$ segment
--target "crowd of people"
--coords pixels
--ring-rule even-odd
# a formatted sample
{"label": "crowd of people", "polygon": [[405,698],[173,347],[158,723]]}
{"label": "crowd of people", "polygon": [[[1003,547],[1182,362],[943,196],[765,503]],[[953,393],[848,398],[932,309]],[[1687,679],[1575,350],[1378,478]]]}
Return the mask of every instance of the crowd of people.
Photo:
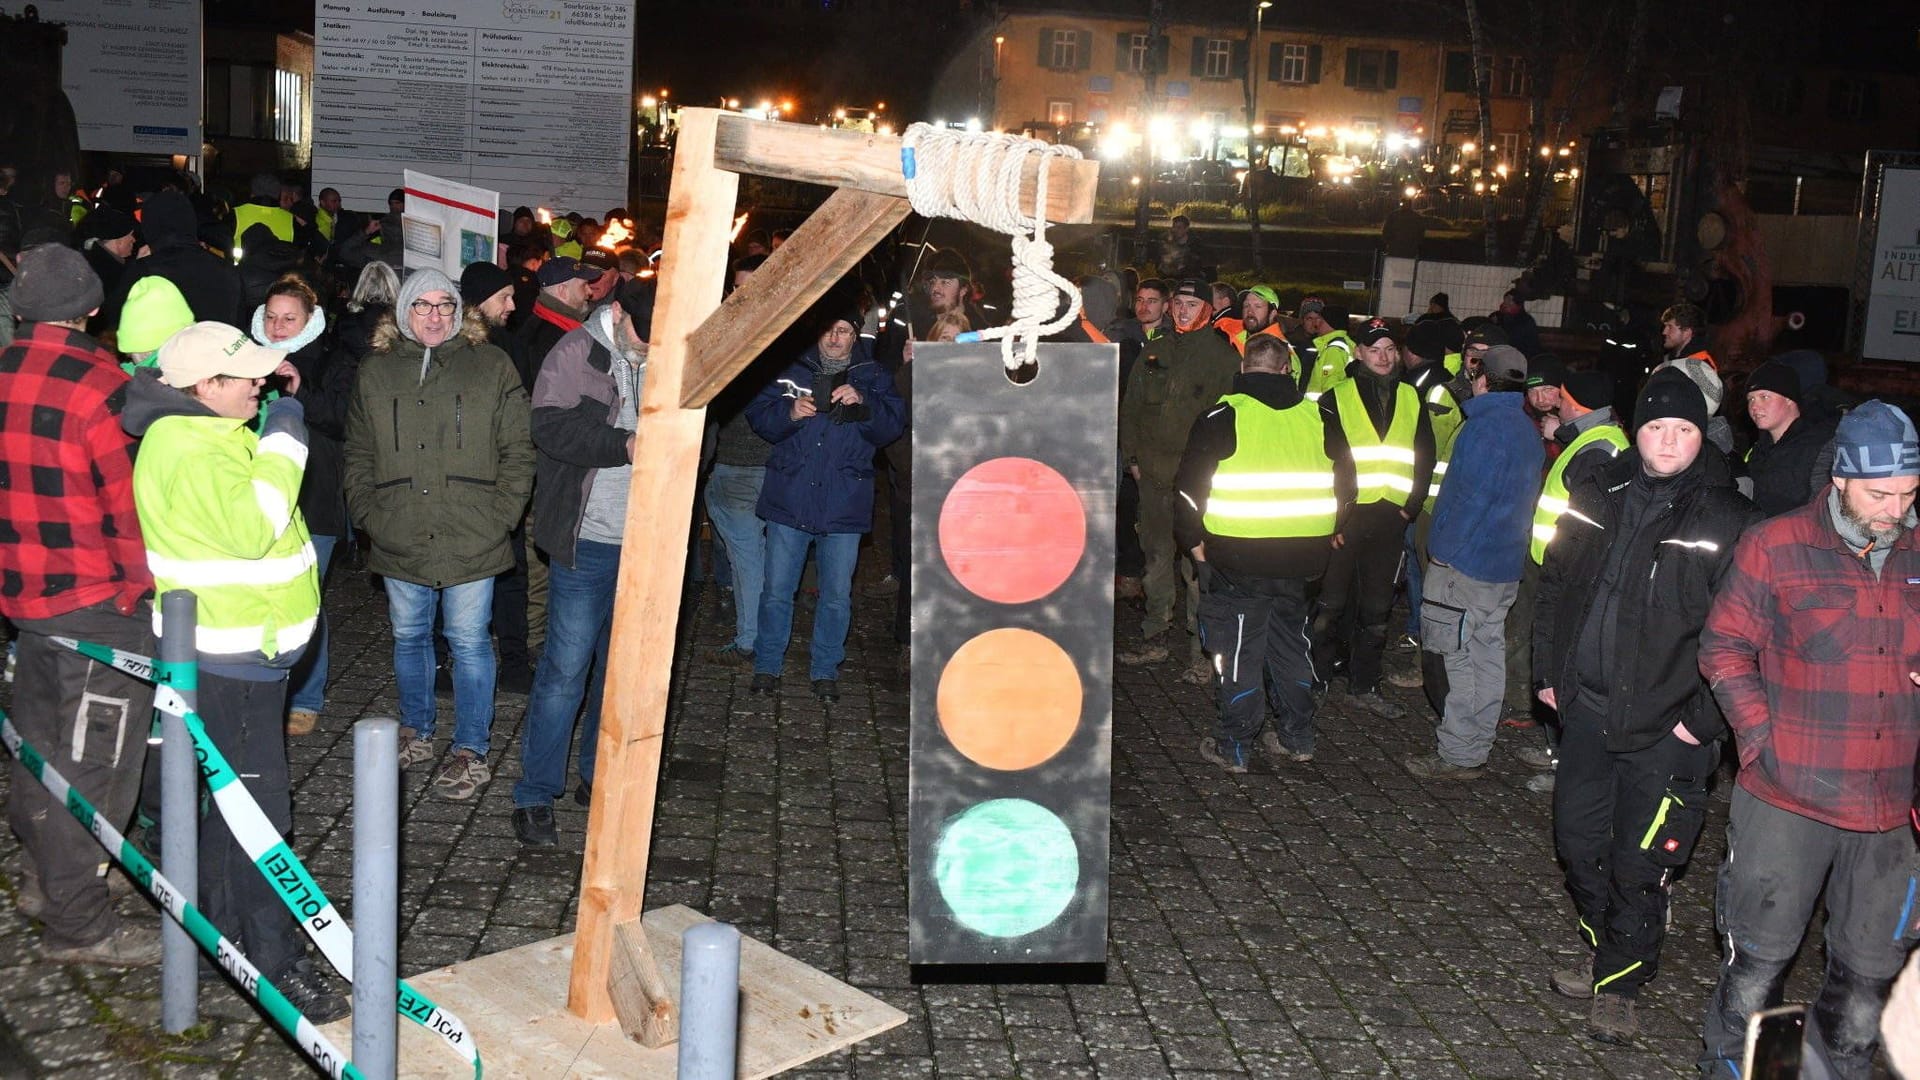
{"label": "crowd of people", "polygon": [[1379,692],[1395,590],[1405,586],[1412,619],[1400,641],[1421,658],[1390,674],[1397,685],[1424,688],[1435,715],[1434,750],[1404,760],[1408,773],[1430,781],[1479,781],[1502,725],[1546,732],[1520,755],[1545,771],[1528,785],[1552,796],[1554,837],[1586,962],[1552,974],[1555,991],[1588,1002],[1588,1034],[1621,1045],[1638,1034],[1635,997],[1657,973],[1671,890],[1705,826],[1708,797],[1728,740],[1734,775],[1728,849],[1716,886],[1725,961],[1703,1016],[1702,1074],[1739,1077],[1749,1016],[1775,1003],[1824,889],[1826,973],[1808,1020],[1809,1075],[1868,1078],[1890,989],[1920,932],[1917,768],[1920,764],[1920,614],[1910,593],[1920,578],[1914,499],[1920,484],[1920,438],[1905,411],[1876,399],[1837,408],[1818,356],[1790,354],[1759,365],[1743,383],[1754,434],[1740,453],[1700,312],[1682,303],[1662,315],[1667,356],[1633,392],[1630,415],[1616,416],[1613,379],[1513,344],[1515,296],[1494,319],[1455,322],[1443,295],[1403,333],[1378,317],[1349,332],[1310,297],[1294,326],[1273,332],[1271,291],[1248,290],[1234,314],[1198,280],[1141,284],[1136,308],[1151,337],[1127,380],[1120,443],[1142,501],[1136,524],[1146,556],[1144,645],[1119,657],[1134,664],[1164,660],[1177,634],[1172,589],[1186,582],[1192,680],[1216,688],[1219,719],[1197,754],[1231,773],[1245,773],[1256,750],[1282,769],[1314,760],[1314,711],[1343,677],[1346,703],[1389,723],[1408,711]]}
{"label": "crowd of people", "polygon": [[[1197,756],[1233,774],[1262,754],[1282,768],[1311,765],[1317,710],[1330,694],[1385,724],[1409,720],[1382,684],[1423,689],[1435,715],[1434,748],[1403,763],[1426,781],[1478,781],[1503,726],[1524,734],[1533,790],[1552,795],[1556,844],[1589,963],[1554,974],[1554,989],[1589,1002],[1589,1033],[1613,1043],[1635,1036],[1634,997],[1656,974],[1670,890],[1704,827],[1706,796],[1730,739],[1737,776],[1718,906],[1728,954],[1705,1019],[1704,1073],[1736,1076],[1746,1016],[1771,1001],[1825,887],[1828,966],[1810,1040],[1837,1077],[1867,1076],[1889,987],[1920,927],[1913,838],[1920,673],[1914,495],[1920,484],[1920,437],[1898,407],[1842,400],[1816,354],[1791,354],[1760,365],[1743,382],[1751,435],[1735,425],[1701,312],[1681,303],[1662,316],[1667,358],[1636,388],[1554,359],[1515,294],[1489,317],[1457,320],[1443,294],[1417,320],[1359,319],[1316,295],[1284,314],[1277,290],[1104,270],[1081,277],[1082,317],[1059,337],[1119,345],[1119,595],[1141,602],[1140,641],[1116,657],[1132,666],[1169,662],[1217,695],[1218,721]],[[14,722],[112,820],[140,809],[150,687],[53,643],[65,636],[152,656],[167,590],[196,593],[201,716],[276,828],[292,824],[285,741],[314,731],[330,677],[322,592],[334,564],[364,567],[386,591],[404,768],[431,770],[435,796],[472,801],[493,779],[495,698],[528,695],[511,827],[524,845],[551,846],[578,736],[576,800],[588,802],[654,302],[652,237],[620,208],[599,221],[516,210],[500,222],[504,258],[448,274],[400,266],[400,191],[380,218],[343,211],[337,193],[264,176],[233,206],[182,189],[40,217],[7,255],[8,342],[0,359],[0,611],[19,633]],[[803,588],[813,592],[806,688],[825,703],[839,699],[857,561],[886,491],[889,569],[864,595],[890,600],[903,662],[910,642],[911,396],[914,347],[990,326],[1000,306],[957,251],[919,245],[892,303],[838,288],[754,359],[711,405],[699,492],[731,632],[699,660],[739,669],[753,694],[779,694]],[[45,955],[62,963],[154,964],[158,938],[118,922],[99,853],[17,765],[8,815],[34,874],[21,898],[45,924]],[[346,1011],[212,807],[200,827],[204,909],[307,1016],[323,1022]],[[750,234],[739,246],[728,287],[747,283],[785,236]],[[438,693],[452,696],[452,733],[439,740]],[[1190,237],[1173,237],[1178,262],[1202,259]]]}

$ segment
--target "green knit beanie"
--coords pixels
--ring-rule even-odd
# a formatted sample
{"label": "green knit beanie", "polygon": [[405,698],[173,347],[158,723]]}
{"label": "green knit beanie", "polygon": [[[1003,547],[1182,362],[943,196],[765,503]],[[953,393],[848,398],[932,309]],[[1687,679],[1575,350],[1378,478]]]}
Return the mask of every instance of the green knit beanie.
{"label": "green knit beanie", "polygon": [[177,287],[164,277],[150,275],[135,281],[124,304],[118,329],[116,348],[122,353],[137,355],[155,350],[176,332],[194,323],[194,315]]}

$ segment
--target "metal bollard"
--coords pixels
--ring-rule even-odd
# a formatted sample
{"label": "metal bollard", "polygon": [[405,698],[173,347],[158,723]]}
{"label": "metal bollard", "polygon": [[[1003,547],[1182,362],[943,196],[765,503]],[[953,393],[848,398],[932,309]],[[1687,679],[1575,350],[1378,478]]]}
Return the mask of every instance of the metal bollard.
{"label": "metal bollard", "polygon": [[683,933],[678,1070],[679,1080],[733,1080],[736,1074],[739,989],[740,933],[734,926],[709,921],[690,928]]}
{"label": "metal bollard", "polygon": [[352,1060],[365,1080],[393,1080],[397,1072],[397,909],[399,809],[398,722],[390,718],[365,718],[354,725],[353,890]]}
{"label": "metal bollard", "polygon": [[[180,716],[162,714],[161,869],[187,904],[197,905],[197,875],[200,771],[189,731]],[[180,1034],[197,1023],[197,1006],[199,950],[184,927],[169,918],[162,918],[162,1026],[168,1034]],[[182,697],[190,709],[197,710],[196,596],[187,590],[173,590],[161,597],[163,634],[157,657],[172,689]]]}

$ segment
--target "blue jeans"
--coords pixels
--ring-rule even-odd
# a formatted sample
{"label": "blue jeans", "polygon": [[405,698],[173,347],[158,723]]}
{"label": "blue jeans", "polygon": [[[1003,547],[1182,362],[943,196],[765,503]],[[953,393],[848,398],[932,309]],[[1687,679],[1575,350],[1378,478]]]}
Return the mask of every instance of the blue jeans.
{"label": "blue jeans", "polygon": [[585,698],[585,720],[579,757],[579,772],[583,784],[592,785],[612,617],[622,547],[579,539],[572,569],[555,560],[550,569],[547,637],[532,684],[521,747],[523,777],[513,789],[515,808],[548,805],[563,792],[574,725]]}
{"label": "blue jeans", "polygon": [[754,669],[756,674],[780,675],[791,635],[794,603],[810,548],[814,549],[817,562],[818,602],[814,613],[810,651],[810,680],[835,679],[845,655],[845,642],[850,620],[850,593],[861,533],[814,534],[769,521],[766,525],[765,584],[760,598]]}
{"label": "blue jeans", "polygon": [[403,724],[422,739],[431,738],[436,726],[434,685],[436,665],[433,643],[434,613],[437,604],[453,663],[455,718],[453,748],[469,750],[483,759],[488,752],[496,682],[496,661],[489,633],[494,579],[490,577],[442,589],[386,578],[385,584],[394,639],[394,660]]}
{"label": "blue jeans", "polygon": [[752,652],[756,645],[759,605],[763,587],[767,524],[754,513],[765,477],[765,467],[716,464],[704,491],[708,517],[718,535],[730,566],[736,617],[735,649]]}
{"label": "blue jeans", "polygon": [[[329,627],[323,606],[315,633],[305,655],[292,671],[292,690],[288,706],[290,710],[306,710],[317,714],[323,710],[325,690],[329,675]],[[314,535],[311,539],[315,552],[321,583],[324,588],[332,556],[339,537]]]}

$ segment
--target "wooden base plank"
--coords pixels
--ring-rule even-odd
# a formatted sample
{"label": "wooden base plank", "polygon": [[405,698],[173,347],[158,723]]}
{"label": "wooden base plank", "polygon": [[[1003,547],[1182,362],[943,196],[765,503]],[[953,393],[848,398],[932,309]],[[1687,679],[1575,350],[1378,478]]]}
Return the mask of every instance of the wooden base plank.
{"label": "wooden base plank", "polygon": [[[677,1070],[677,1044],[650,1049],[626,1038],[617,1024],[590,1024],[566,1010],[574,935],[566,935],[408,978],[413,986],[463,1019],[474,1033],[488,1076],[535,1080],[674,1077]],[[905,1023],[905,1013],[744,935],[741,952],[742,997],[737,1075],[743,1079],[772,1076]],[[709,918],[683,904],[647,912],[641,921],[669,993],[678,1005],[682,932]],[[420,1080],[470,1080],[471,1070],[441,1042],[413,1023],[400,1021],[400,1076]],[[351,1017],[322,1028],[343,1050],[351,1046]]]}

